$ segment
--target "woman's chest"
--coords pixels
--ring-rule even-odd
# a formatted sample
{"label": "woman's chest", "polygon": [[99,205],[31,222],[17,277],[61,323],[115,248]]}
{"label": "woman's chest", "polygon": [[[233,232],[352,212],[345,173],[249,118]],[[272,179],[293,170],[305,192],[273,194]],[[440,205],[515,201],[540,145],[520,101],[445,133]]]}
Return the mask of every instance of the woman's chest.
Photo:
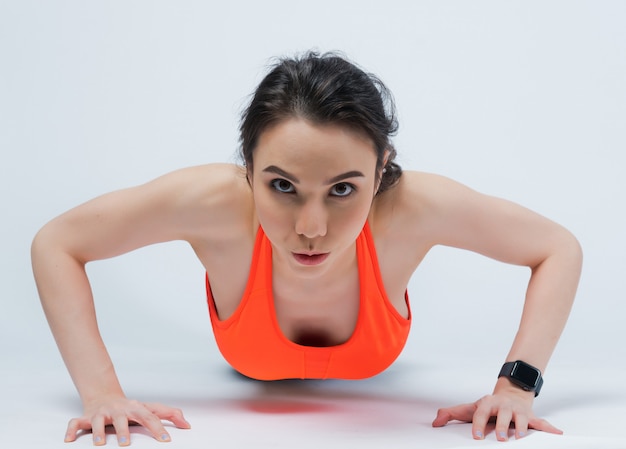
{"label": "woman's chest", "polygon": [[331,346],[346,342],[353,334],[359,318],[363,293],[370,299],[372,291],[361,292],[363,288],[376,291],[380,303],[389,302],[401,317],[408,318],[409,312],[405,297],[406,288],[412,271],[406,267],[406,254],[399,251],[390,250],[389,245],[381,245],[382,252],[376,260],[363,259],[360,264],[369,265],[369,269],[364,270],[355,263],[351,269],[342,271],[340,275],[334,275],[332,270],[323,278],[302,280],[295,276],[286,275],[285,271],[272,268],[271,256],[265,261],[255,253],[254,241],[247,239],[235,239],[229,242],[221,242],[221,247],[195,245],[194,249],[208,272],[212,297],[220,320],[226,320],[235,313],[246,296],[251,284],[264,283],[262,287],[268,294],[264,300],[270,316],[285,337],[293,342],[310,346]]}
{"label": "woman's chest", "polygon": [[320,282],[317,288],[308,287],[298,288],[297,283],[289,282],[289,287],[277,280],[273,285],[270,308],[273,312],[278,326],[281,332],[286,338],[295,343],[306,346],[332,346],[342,344],[349,340],[354,332],[358,320],[361,301],[358,278],[357,274],[338,283],[326,282]]}

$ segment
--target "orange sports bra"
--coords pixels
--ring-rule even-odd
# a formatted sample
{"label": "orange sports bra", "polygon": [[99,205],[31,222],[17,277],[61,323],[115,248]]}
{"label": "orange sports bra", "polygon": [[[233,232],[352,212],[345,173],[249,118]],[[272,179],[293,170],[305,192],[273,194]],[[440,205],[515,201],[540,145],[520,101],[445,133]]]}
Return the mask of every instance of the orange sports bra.
{"label": "orange sports bra", "polygon": [[[357,323],[350,340],[335,346],[323,347],[303,346],[290,341],[282,332],[278,324],[274,307],[272,288],[272,251],[270,242],[260,226],[257,233],[249,276],[243,297],[234,314],[225,320],[219,320],[207,273],[206,277],[206,288],[211,321],[218,348],[226,360],[235,370],[248,377],[261,380],[272,380],[296,378],[325,379],[364,379],[378,374],[390,366],[399,355],[407,340],[411,321],[410,310],[408,319],[402,317],[388,299],[384,290],[373,240],[367,221],[356,242],[360,289],[360,303]],[[404,294],[408,305],[408,294]]]}

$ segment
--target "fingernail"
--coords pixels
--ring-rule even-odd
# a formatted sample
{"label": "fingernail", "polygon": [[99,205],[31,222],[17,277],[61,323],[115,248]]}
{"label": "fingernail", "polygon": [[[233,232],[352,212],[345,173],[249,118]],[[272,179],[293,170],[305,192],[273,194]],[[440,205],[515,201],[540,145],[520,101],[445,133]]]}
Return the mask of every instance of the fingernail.
{"label": "fingernail", "polygon": [[168,440],[170,439],[168,438],[170,438],[168,434],[162,434],[161,436],[161,440],[165,441]]}
{"label": "fingernail", "polygon": [[518,438],[522,438],[526,435],[525,432],[519,432],[518,434]]}
{"label": "fingernail", "polygon": [[127,438],[125,437],[121,437],[120,436],[119,441],[121,444],[125,444],[127,442]]}
{"label": "fingernail", "polygon": [[499,435],[500,439],[504,440],[507,439],[507,434],[504,432],[500,432]]}
{"label": "fingernail", "polygon": [[102,441],[102,437],[101,436],[97,436],[94,438],[94,442],[98,443]]}
{"label": "fingernail", "polygon": [[479,431],[476,431],[474,434],[475,438],[480,439],[484,438],[483,437],[483,433]]}

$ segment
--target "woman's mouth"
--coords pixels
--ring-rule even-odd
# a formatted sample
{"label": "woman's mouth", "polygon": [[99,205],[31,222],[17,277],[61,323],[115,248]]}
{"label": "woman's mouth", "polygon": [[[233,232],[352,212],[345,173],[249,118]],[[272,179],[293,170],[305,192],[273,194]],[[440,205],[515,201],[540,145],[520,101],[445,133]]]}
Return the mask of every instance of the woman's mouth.
{"label": "woman's mouth", "polygon": [[330,253],[310,253],[312,254],[304,253],[292,253],[295,260],[299,263],[303,265],[311,266],[321,264],[328,257]]}

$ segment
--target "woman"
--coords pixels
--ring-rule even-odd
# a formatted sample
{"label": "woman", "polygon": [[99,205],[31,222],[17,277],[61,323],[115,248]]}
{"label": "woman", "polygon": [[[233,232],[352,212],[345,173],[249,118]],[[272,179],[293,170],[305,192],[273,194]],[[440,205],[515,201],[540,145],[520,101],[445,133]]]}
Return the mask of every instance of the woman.
{"label": "woman", "polygon": [[389,139],[397,129],[391,97],[381,82],[339,56],[310,53],[298,58],[279,61],[261,83],[241,119],[241,147],[244,166],[214,164],[175,171],[144,185],[104,195],[63,214],[43,227],[33,241],[32,252],[33,268],[43,307],[61,352],[84,405],[83,416],[70,421],[65,441],[74,441],[79,430],[92,430],[94,445],[105,444],[105,425],[113,425],[120,445],[130,444],[129,421],[143,425],[160,441],[171,440],[161,421],[168,420],[180,428],[190,427],[180,411],[160,404],[144,404],[125,398],[97,328],[92,295],[84,267],[87,262],[115,256],[149,244],[174,240],[188,241],[207,271],[207,293],[212,324],[221,353],[234,368],[250,377],[267,380],[286,378],[365,378],[381,372],[398,356],[407,338],[411,317],[406,289],[410,278],[430,248],[440,244],[471,250],[504,262],[529,266],[532,271],[520,327],[492,393],[473,403],[439,410],[432,425],[441,426],[452,420],[472,422],[473,438],[483,439],[488,419],[495,418],[497,439],[507,440],[510,423],[515,425],[515,438],[523,437],[529,428],[557,433],[561,431],[532,414],[533,399],[541,387],[541,376],[565,324],[575,295],[581,267],[581,251],[577,241],[566,229],[516,204],[477,193],[451,180],[435,175],[401,170],[394,160],[396,153]]}

